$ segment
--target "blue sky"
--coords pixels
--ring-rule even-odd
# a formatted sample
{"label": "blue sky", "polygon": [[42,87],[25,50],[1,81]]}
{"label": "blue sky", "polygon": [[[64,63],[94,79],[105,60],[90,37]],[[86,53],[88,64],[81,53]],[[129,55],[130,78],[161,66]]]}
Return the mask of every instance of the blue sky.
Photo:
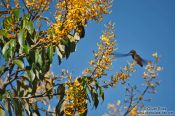
{"label": "blue sky", "polygon": [[[96,43],[100,41],[101,34],[104,27],[104,23],[111,21],[116,23],[117,47],[119,52],[128,53],[131,49],[135,49],[143,58],[150,59],[153,52],[157,52],[161,56],[160,65],[164,68],[158,77],[161,82],[160,86],[157,89],[157,94],[151,96],[152,102],[145,104],[148,106],[157,106],[166,107],[169,111],[171,110],[175,112],[175,61],[175,57],[174,53],[175,49],[175,0],[113,0],[112,14],[108,15],[105,15],[103,20],[100,24],[93,21],[89,22],[89,24],[86,28],[86,33],[85,37],[78,43],[76,52],[72,53],[68,59],[63,61],[59,67],[56,59],[53,63],[52,69],[56,74],[62,69],[68,69],[75,76],[81,75],[82,71],[89,66],[88,61],[94,57],[92,51],[97,49]],[[99,104],[99,106],[96,110],[92,108],[89,109],[88,116],[95,116],[94,115],[100,116],[107,112],[107,104],[116,102],[118,99],[122,99],[125,96],[121,88],[122,87],[110,88],[112,89],[105,90],[105,101]],[[113,71],[113,75],[117,71],[119,71],[119,68],[125,65],[127,61],[131,61],[133,59],[130,57],[118,59],[114,62],[112,67]],[[132,77],[132,80],[138,83],[140,82],[139,75],[141,75],[144,69],[137,66],[138,73]]]}
{"label": "blue sky", "polygon": [[[63,68],[68,69],[76,76],[80,75],[83,70],[88,66],[88,61],[93,58],[92,51],[97,49],[96,43],[99,42],[99,38],[104,27],[103,24],[109,21],[112,21],[116,23],[117,47],[119,52],[123,52],[125,53],[134,48],[143,58],[151,59],[151,54],[156,51],[161,57],[160,64],[165,69],[160,73],[158,78],[161,82],[160,86],[157,89],[157,94],[151,96],[152,102],[148,103],[147,106],[156,106],[167,107],[167,109],[175,111],[175,91],[174,87],[175,81],[175,57],[174,53],[175,47],[175,6],[175,0],[114,0],[113,3],[112,14],[104,16],[104,20],[100,23],[90,22],[86,29],[86,33],[85,38],[81,40],[78,44],[77,51],[70,56],[68,60],[64,61],[59,68],[55,68],[58,64],[54,62],[53,67],[54,72],[58,71],[58,70]],[[103,114],[107,111],[107,104],[109,103],[116,102],[118,99],[123,98],[124,93],[118,88],[113,88],[105,91],[105,100],[102,105],[100,102],[98,109],[90,109],[88,116],[97,115],[99,116]],[[112,68],[118,70],[122,66],[124,66],[127,62],[132,60],[130,57],[126,58],[120,59],[114,62]],[[140,75],[144,70],[137,66],[138,72]],[[139,77],[133,77],[133,81],[137,81]]]}

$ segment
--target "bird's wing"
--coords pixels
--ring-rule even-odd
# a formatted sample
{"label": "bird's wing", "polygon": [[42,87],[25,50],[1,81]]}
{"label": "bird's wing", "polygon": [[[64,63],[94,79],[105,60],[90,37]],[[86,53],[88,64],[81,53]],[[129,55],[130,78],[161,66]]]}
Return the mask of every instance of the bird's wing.
{"label": "bird's wing", "polygon": [[130,56],[130,54],[126,53],[128,54],[118,53],[113,53],[113,55],[115,58],[124,57]]}
{"label": "bird's wing", "polygon": [[143,65],[147,65],[147,64],[152,62],[152,61],[141,58],[142,60]]}
{"label": "bird's wing", "polygon": [[138,55],[137,56],[136,60],[139,61],[138,63],[140,66],[143,65],[141,66],[146,65],[150,62],[152,61],[149,61],[145,59],[144,59]]}

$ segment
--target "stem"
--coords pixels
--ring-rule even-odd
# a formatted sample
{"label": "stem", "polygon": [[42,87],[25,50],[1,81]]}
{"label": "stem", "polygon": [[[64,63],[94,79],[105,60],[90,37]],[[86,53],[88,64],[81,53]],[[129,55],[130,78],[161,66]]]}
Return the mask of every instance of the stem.
{"label": "stem", "polygon": [[29,99],[34,98],[47,97],[52,96],[61,95],[63,93],[52,93],[54,94],[50,94],[42,95],[44,94],[39,95],[35,95],[27,97],[18,97],[20,96],[14,97],[8,97],[5,99]]}
{"label": "stem", "polygon": [[30,11],[28,7],[27,7],[25,2],[23,1],[25,0],[22,0],[23,3],[29,14],[30,14]]}
{"label": "stem", "polygon": [[[131,89],[130,103],[129,104],[128,110],[125,112],[124,116],[126,116],[131,111],[131,109],[133,109],[134,107],[132,107],[132,103],[133,103],[133,88]],[[132,107],[132,108],[131,107]]]}
{"label": "stem", "polygon": [[5,8],[8,9],[6,4],[4,0],[1,0]]}
{"label": "stem", "polygon": [[[134,106],[133,104],[132,108],[130,107],[131,105],[127,108],[129,109],[124,113],[124,116],[126,116],[133,108],[139,104],[141,100],[138,100]],[[149,86],[147,86],[144,90],[142,94],[141,93],[141,97],[142,95],[143,97],[149,88]],[[131,101],[130,100],[130,102],[131,102]]]}

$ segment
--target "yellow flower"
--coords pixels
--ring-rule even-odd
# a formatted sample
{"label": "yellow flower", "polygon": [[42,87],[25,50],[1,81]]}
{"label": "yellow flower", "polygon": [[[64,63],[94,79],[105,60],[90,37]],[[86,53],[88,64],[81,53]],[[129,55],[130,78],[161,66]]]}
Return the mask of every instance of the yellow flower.
{"label": "yellow flower", "polygon": [[113,104],[108,104],[108,109],[115,109],[115,105]]}
{"label": "yellow flower", "polygon": [[142,100],[143,98],[142,94],[139,98],[139,100]]}
{"label": "yellow flower", "polygon": [[67,85],[69,86],[65,93],[66,93],[66,97],[64,102],[65,106],[64,111],[66,115],[74,115],[74,114],[77,110],[79,113],[83,113],[87,110],[85,106],[87,106],[86,97],[86,92],[84,90],[82,85],[80,84],[82,83],[79,83],[78,79],[74,79],[76,80],[73,82],[71,82]]}
{"label": "yellow flower", "polygon": [[95,64],[94,60],[92,60],[88,63],[91,65],[94,65]]}
{"label": "yellow flower", "polygon": [[105,65],[103,65],[100,67],[104,70],[108,69],[109,68]]}
{"label": "yellow flower", "polygon": [[66,106],[64,110],[64,113],[68,116],[73,116],[74,114],[74,108],[73,104],[70,104]]}
{"label": "yellow flower", "polygon": [[151,55],[156,58],[158,57],[158,53],[156,52]]}
{"label": "yellow flower", "polygon": [[128,79],[129,75],[124,73],[117,73],[117,75],[116,75],[120,80],[124,80]]}
{"label": "yellow flower", "polygon": [[108,38],[103,35],[102,34],[101,40],[108,45],[110,44],[110,42],[109,38]]}
{"label": "yellow flower", "polygon": [[157,67],[157,70],[158,72],[162,70],[162,68],[161,67]]}
{"label": "yellow flower", "polygon": [[121,101],[119,99],[116,104],[118,107],[121,103]]}
{"label": "yellow flower", "polygon": [[82,74],[84,75],[90,73],[92,71],[88,68],[85,70],[84,70]]}
{"label": "yellow flower", "polygon": [[143,73],[143,78],[146,78],[148,75],[148,73],[146,72]]}
{"label": "yellow flower", "polygon": [[129,69],[129,68],[125,66],[124,69],[126,71],[130,70]]}
{"label": "yellow flower", "polygon": [[137,106],[136,106],[130,111],[129,116],[137,116]]}
{"label": "yellow flower", "polygon": [[156,78],[156,74],[151,74],[152,79],[153,78]]}

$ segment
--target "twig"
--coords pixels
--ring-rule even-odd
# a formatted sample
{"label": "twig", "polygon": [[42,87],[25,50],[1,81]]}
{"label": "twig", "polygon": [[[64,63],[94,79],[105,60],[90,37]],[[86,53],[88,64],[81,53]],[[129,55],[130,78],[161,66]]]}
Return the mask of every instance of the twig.
{"label": "twig", "polygon": [[[37,14],[39,14],[41,8],[40,6],[40,9],[37,11],[32,19],[33,22],[37,17]],[[43,12],[44,14],[44,9],[45,9],[49,2],[47,2],[47,3],[42,10],[39,16],[42,16]]]}
{"label": "twig", "polygon": [[[128,107],[128,109],[124,114],[124,116],[125,116],[135,107],[139,104],[141,100],[138,100],[134,106],[133,104],[132,108],[130,107]],[[149,88],[149,86],[147,86],[144,90],[142,94],[140,95],[143,97]]]}
{"label": "twig", "polygon": [[45,109],[39,108],[38,109],[40,110],[47,113],[51,113],[54,114],[56,112],[52,111],[49,111]]}
{"label": "twig", "polygon": [[4,7],[8,9],[6,4],[4,0],[1,0],[4,6]]}
{"label": "twig", "polygon": [[5,99],[29,99],[34,98],[47,97],[52,96],[61,95],[63,93],[52,93],[54,94],[50,94],[42,95],[43,94],[39,95],[35,95],[27,97],[18,97],[20,96],[14,97],[8,97]]}
{"label": "twig", "polygon": [[5,83],[4,84],[4,88],[3,86],[4,89],[11,83],[15,80],[16,80],[18,76],[17,77],[17,73],[21,72],[22,70],[23,72],[22,68],[21,70],[17,70],[16,72],[12,74],[7,77],[8,79],[14,75],[15,75],[15,77],[7,82]]}
{"label": "twig", "polygon": [[6,11],[8,10],[4,11],[0,11],[0,15],[5,14],[10,14],[10,11]]}
{"label": "twig", "polygon": [[[133,106],[130,110],[129,112],[140,103],[141,100],[138,100],[134,106],[133,104]],[[142,96],[144,96],[147,91],[149,88],[149,86],[147,86],[144,91],[141,95]]]}
{"label": "twig", "polygon": [[[133,97],[135,97],[133,96],[133,88],[131,89],[130,103],[129,104],[128,110],[125,112],[124,116],[126,116],[131,111],[132,108],[134,108],[134,107],[132,107],[132,103],[133,103]],[[132,107],[132,108],[131,107]]]}
{"label": "twig", "polygon": [[22,0],[23,3],[29,14],[30,14],[30,11],[28,7],[27,7],[25,2],[23,1],[25,0]]}

